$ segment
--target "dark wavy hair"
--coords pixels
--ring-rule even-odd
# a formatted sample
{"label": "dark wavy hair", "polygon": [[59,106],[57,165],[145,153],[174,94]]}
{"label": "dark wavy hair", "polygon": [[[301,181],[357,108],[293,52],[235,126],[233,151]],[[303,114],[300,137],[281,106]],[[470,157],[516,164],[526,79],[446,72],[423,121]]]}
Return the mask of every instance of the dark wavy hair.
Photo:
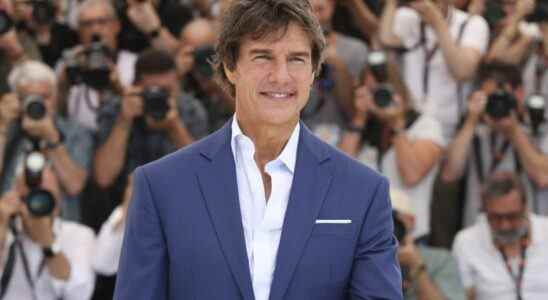
{"label": "dark wavy hair", "polygon": [[310,38],[313,69],[318,75],[323,58],[322,54],[326,44],[325,39],[319,23],[313,13],[308,0],[233,0],[223,17],[221,25],[221,31],[216,48],[216,54],[213,63],[219,83],[234,97],[235,93],[234,86],[230,83],[224,71],[224,66],[231,71],[235,69],[241,44],[244,38],[251,38],[255,40],[260,40],[271,34],[280,32],[284,35],[291,23],[299,25]]}

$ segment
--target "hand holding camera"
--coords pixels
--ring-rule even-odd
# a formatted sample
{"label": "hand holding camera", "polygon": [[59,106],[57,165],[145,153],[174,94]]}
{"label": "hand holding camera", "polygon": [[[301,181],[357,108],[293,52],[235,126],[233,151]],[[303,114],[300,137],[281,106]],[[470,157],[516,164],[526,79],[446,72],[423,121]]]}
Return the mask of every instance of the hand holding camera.
{"label": "hand holding camera", "polygon": [[18,194],[16,191],[8,191],[0,200],[0,229],[7,229],[11,218],[17,215],[21,212],[23,206]]}
{"label": "hand holding camera", "polygon": [[9,126],[13,121],[19,117],[21,110],[21,106],[19,100],[15,94],[11,93],[3,96],[0,100],[0,132],[6,131]]}
{"label": "hand holding camera", "polygon": [[419,14],[422,21],[436,29],[438,25],[446,21],[440,9],[436,5],[433,1],[429,0],[419,0],[417,1],[413,1],[408,5],[415,10]]}
{"label": "hand holding camera", "polygon": [[99,35],[93,35],[91,44],[86,47],[78,47],[68,52],[64,55],[65,67],[64,74],[69,84],[78,84],[83,83],[88,86],[97,90],[105,90],[113,85],[112,81],[113,59],[113,53],[104,43]]}
{"label": "hand holding camera", "polygon": [[141,94],[142,90],[140,87],[129,87],[126,91],[124,96],[122,100],[120,116],[125,123],[131,124],[135,118],[142,116],[144,112],[144,104],[141,98]]}
{"label": "hand holding camera", "polygon": [[479,90],[477,91],[476,91],[470,96],[468,104],[468,118],[476,123],[480,120],[481,116],[484,114],[486,105],[487,103],[487,96],[483,91]]}

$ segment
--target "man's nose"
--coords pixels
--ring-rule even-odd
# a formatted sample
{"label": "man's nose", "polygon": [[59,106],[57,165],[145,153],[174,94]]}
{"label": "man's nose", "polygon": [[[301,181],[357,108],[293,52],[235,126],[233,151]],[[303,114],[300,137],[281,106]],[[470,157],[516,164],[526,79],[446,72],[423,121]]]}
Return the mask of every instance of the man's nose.
{"label": "man's nose", "polygon": [[269,80],[276,83],[287,83],[291,81],[291,75],[289,71],[287,62],[283,61],[284,62],[275,62],[273,67],[272,68],[270,73]]}

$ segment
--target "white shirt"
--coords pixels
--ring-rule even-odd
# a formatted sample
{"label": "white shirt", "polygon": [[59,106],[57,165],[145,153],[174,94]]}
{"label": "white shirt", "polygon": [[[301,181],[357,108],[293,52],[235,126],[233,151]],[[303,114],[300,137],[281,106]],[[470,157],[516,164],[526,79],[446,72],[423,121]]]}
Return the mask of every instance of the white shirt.
{"label": "white shirt", "polygon": [[[476,292],[476,300],[516,300],[515,284],[504,263],[504,259],[493,243],[490,229],[486,217],[482,215],[476,224],[458,233],[453,246],[453,252],[457,260],[463,284],[466,289],[474,288]],[[532,242],[526,251],[526,264],[524,270],[522,286],[522,298],[535,300],[548,299],[548,286],[547,282],[548,274],[548,237],[548,218],[530,214]]]}
{"label": "white shirt", "polygon": [[[92,269],[91,264],[95,242],[95,236],[91,229],[77,223],[56,219],[54,223],[54,232],[56,241],[60,246],[61,251],[66,257],[70,264],[70,277],[66,282],[51,276],[46,265],[40,276],[36,278],[43,257],[42,248],[23,234],[20,238],[29,264],[29,270],[34,281],[36,296],[36,300],[44,300],[48,299],[55,300],[59,299],[70,300],[90,299],[95,285],[95,274]],[[5,300],[33,299],[31,288],[26,277],[20,252],[17,249],[14,264],[13,273],[4,297]],[[14,237],[10,232],[5,241],[0,273],[4,272],[10,246],[14,241]]]}
{"label": "white shirt", "polygon": [[109,276],[117,273],[120,259],[123,242],[125,227],[125,220],[122,220],[123,216],[122,207],[118,206],[111,214],[107,220],[102,226],[97,238],[97,242],[95,252],[93,259],[93,267],[95,271],[103,275]]}
{"label": "white shirt", "polygon": [[[389,180],[391,187],[403,191],[411,200],[411,204],[416,217],[416,224],[413,233],[414,237],[420,237],[430,233],[430,208],[432,200],[432,189],[439,166],[439,162],[435,164],[421,181],[413,186],[406,186],[403,182],[402,178],[398,169],[395,148],[391,147],[383,156],[380,166],[377,165],[378,156],[379,154],[377,148],[365,144],[357,158],[361,162],[385,175]],[[410,141],[426,140],[430,141],[442,148],[446,147],[445,140],[443,136],[441,124],[433,117],[423,114],[416,120],[410,128],[406,129],[405,134]]]}
{"label": "white shirt", "polygon": [[232,123],[232,132],[231,145],[235,163],[240,207],[247,254],[255,300],[268,300],[275,267],[278,248],[293,179],[295,168],[300,128],[300,123],[296,126],[284,149],[276,159],[267,163],[265,167],[265,172],[270,175],[272,184],[270,198],[266,200],[261,173],[254,159],[255,147],[251,139],[243,134],[237,122],[237,117],[235,116]]}
{"label": "white shirt", "polygon": [[[100,105],[98,92],[82,83],[71,88],[67,97],[68,109],[68,117],[77,121],[85,127],[96,132],[97,128],[97,109]],[[126,87],[133,84],[134,76],[134,66],[138,56],[133,53],[123,50],[119,52],[116,64],[116,68],[119,75],[121,84]]]}
{"label": "white shirt", "polygon": [[[423,77],[425,62],[425,51],[420,44],[421,34],[420,25],[421,19],[415,10],[407,7],[402,7],[397,10],[393,26],[393,33],[399,37],[403,44],[407,49],[416,48],[403,54],[403,74],[404,80],[412,96],[413,107],[418,111],[432,113],[442,122],[445,137],[449,137],[455,129],[459,119],[459,109],[457,87],[458,82],[452,75],[446,62],[440,46],[430,61],[430,70],[427,96],[423,91]],[[462,24],[467,22],[458,46],[475,49],[481,54],[486,52],[489,39],[489,29],[485,20],[480,16],[472,16],[455,8],[450,8],[448,18],[449,30],[453,40],[457,39]],[[436,34],[430,26],[425,27],[425,36],[427,49],[433,49],[437,41]],[[467,107],[463,104],[462,108]]]}

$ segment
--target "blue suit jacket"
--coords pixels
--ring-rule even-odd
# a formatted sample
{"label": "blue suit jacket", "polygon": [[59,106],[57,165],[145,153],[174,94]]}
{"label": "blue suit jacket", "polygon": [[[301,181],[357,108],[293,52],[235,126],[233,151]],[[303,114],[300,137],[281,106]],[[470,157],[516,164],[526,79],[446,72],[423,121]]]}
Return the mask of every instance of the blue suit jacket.
{"label": "blue suit jacket", "polygon": [[[242,225],[237,188],[235,165],[231,148],[231,129],[229,121],[223,128],[201,141],[136,170],[134,176],[134,193],[129,212],[114,299],[134,300],[147,299],[221,300],[254,299]],[[270,300],[401,299],[401,277],[396,256],[397,243],[393,235],[392,215],[387,180],[316,138],[303,124],[299,139],[295,172],[282,232],[270,294]],[[315,224],[316,219],[351,219],[351,224]]]}

